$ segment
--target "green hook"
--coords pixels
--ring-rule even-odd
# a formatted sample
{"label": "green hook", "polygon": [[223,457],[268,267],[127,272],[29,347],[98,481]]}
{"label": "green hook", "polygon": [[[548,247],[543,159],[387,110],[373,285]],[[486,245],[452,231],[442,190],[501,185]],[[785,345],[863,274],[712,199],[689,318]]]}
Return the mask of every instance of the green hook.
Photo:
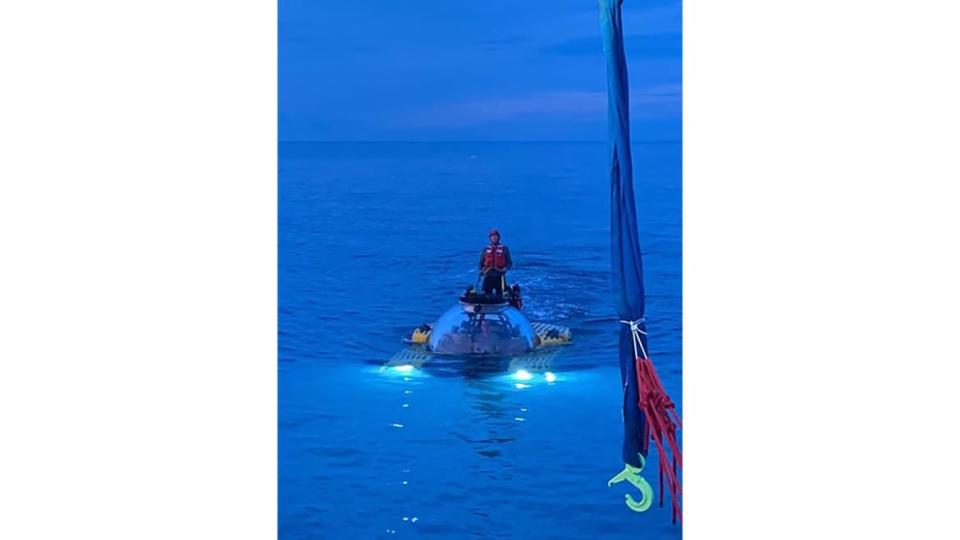
{"label": "green hook", "polygon": [[625,495],[625,503],[627,507],[636,512],[643,512],[647,510],[652,506],[653,500],[653,490],[649,483],[640,475],[645,465],[645,460],[643,456],[638,454],[641,464],[639,468],[626,463],[623,470],[608,481],[608,487],[625,480],[641,491],[642,497],[638,503],[629,493]]}

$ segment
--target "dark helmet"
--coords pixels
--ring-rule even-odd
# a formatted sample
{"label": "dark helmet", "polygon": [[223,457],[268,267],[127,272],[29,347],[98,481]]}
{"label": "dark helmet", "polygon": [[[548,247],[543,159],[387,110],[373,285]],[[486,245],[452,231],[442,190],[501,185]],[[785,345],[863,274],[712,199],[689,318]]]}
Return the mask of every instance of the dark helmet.
{"label": "dark helmet", "polygon": [[496,236],[501,236],[499,231],[497,228],[493,228],[489,230],[488,236],[489,236],[498,235]]}

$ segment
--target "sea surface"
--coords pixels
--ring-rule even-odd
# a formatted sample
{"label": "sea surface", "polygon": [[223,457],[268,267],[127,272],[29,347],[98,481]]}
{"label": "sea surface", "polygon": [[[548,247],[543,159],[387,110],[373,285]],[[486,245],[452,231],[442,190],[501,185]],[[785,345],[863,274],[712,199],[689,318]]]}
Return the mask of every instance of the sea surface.
{"label": "sea surface", "polygon": [[[671,524],[670,501],[641,514],[629,511],[623,503],[628,483],[607,487],[607,480],[621,470],[621,387],[616,351],[618,326],[610,283],[608,145],[603,143],[290,143],[279,145],[279,534],[283,539],[472,538],[560,539],[681,538],[681,526]],[[542,371],[533,370],[531,380],[518,382],[511,367],[435,359],[407,373],[383,365],[404,348],[402,338],[418,325],[435,320],[475,278],[478,259],[490,227],[498,227],[515,260],[509,281],[522,284],[528,318],[570,326],[575,340],[549,362],[557,380],[548,384]],[[666,388],[681,410],[681,147],[680,143],[635,143],[633,150],[639,224],[644,262],[650,352]],[[651,452],[645,476],[657,490],[656,455]]]}

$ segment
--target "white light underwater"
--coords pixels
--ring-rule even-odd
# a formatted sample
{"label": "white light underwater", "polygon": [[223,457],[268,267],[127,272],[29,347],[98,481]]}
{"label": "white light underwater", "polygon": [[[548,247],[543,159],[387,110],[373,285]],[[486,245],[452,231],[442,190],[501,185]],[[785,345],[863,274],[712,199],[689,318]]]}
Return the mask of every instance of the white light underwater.
{"label": "white light underwater", "polygon": [[416,366],[408,363],[402,363],[404,364],[386,365],[381,366],[377,369],[379,373],[388,377],[393,378],[401,379],[405,381],[409,381],[426,374]]}
{"label": "white light underwater", "polygon": [[[552,371],[542,371],[525,369],[521,368],[503,375],[509,380],[516,389],[525,389],[530,388],[539,384],[545,384],[552,385],[560,380],[560,375]],[[402,377],[406,382],[427,375],[427,372],[421,370],[418,366],[408,363],[382,366],[377,370],[384,375],[398,377]],[[564,381],[568,380],[570,376],[564,375]],[[413,391],[406,390],[405,393],[410,393]]]}
{"label": "white light underwater", "polygon": [[536,372],[532,372],[526,369],[520,369],[510,374],[509,377],[512,381],[515,388],[519,390],[529,388],[537,384],[545,384],[552,385],[560,379],[557,374],[550,371],[542,372],[543,382],[539,382],[541,373]]}
{"label": "white light underwater", "polygon": [[525,369],[520,369],[514,373],[514,377],[518,380],[525,381],[531,380],[534,376]]}

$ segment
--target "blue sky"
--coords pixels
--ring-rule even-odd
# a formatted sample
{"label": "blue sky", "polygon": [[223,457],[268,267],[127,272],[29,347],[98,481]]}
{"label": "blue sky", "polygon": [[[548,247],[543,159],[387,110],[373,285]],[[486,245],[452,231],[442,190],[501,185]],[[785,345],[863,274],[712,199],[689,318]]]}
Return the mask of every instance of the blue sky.
{"label": "blue sky", "polygon": [[[601,50],[598,0],[544,0],[531,2],[500,0],[473,2],[450,0],[387,0],[360,2],[280,0],[279,33],[279,131],[281,140],[604,140],[607,136],[605,63]],[[681,127],[681,4],[677,1],[623,1],[625,40],[629,65],[633,138],[637,140],[679,140]]]}

